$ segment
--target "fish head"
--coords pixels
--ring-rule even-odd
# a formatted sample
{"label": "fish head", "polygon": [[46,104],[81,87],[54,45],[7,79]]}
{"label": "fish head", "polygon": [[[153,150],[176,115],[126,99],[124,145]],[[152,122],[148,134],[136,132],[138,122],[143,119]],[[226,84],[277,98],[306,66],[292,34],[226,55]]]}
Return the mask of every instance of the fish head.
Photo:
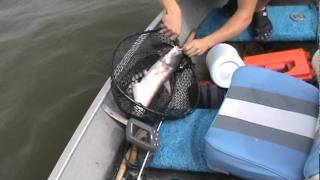
{"label": "fish head", "polygon": [[179,46],[175,46],[163,57],[162,61],[168,65],[174,67],[175,67],[179,64],[181,59],[182,59],[183,55],[183,51],[182,48],[178,47]]}

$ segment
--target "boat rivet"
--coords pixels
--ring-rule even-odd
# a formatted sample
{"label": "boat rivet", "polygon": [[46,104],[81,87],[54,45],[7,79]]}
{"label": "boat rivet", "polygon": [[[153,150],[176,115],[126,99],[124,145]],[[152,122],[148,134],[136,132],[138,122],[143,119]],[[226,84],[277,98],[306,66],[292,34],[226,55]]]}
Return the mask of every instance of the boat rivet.
{"label": "boat rivet", "polygon": [[297,22],[304,21],[306,17],[305,16],[303,13],[297,12],[293,12],[295,13],[292,13],[290,17],[291,17],[292,20],[297,21]]}

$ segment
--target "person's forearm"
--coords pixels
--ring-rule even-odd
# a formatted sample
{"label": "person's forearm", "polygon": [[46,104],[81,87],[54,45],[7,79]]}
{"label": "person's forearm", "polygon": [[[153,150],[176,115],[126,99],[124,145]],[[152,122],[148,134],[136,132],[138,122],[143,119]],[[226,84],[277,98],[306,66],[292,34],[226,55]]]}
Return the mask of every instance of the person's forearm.
{"label": "person's forearm", "polygon": [[175,0],[160,0],[164,7],[167,12],[172,13],[176,13],[174,12],[179,11],[179,7],[177,1]]}
{"label": "person's forearm", "polygon": [[252,15],[249,15],[245,13],[240,12],[236,12],[227,23],[218,30],[205,38],[208,39],[211,47],[218,43],[224,42],[227,41],[240,34],[249,26],[252,20]]}

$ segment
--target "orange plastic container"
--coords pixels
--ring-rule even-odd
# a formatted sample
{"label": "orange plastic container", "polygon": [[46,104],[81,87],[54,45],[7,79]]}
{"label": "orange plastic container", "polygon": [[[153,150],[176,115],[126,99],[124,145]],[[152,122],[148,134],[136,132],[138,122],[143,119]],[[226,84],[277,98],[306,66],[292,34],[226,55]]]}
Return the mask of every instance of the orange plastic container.
{"label": "orange plastic container", "polygon": [[314,70],[312,68],[310,61],[310,54],[302,48],[298,49],[283,51],[269,53],[251,56],[246,57],[245,56],[244,61],[246,65],[257,66],[262,67],[276,71],[285,73],[303,80],[312,80],[315,76]]}

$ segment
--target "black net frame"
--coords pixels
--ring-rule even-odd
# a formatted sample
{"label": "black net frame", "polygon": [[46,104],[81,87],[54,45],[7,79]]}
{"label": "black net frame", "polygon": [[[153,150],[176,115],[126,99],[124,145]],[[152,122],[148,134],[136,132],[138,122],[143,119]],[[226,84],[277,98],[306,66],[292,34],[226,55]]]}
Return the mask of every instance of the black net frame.
{"label": "black net frame", "polygon": [[144,70],[148,70],[151,66],[168,52],[176,43],[157,30],[151,30],[133,34],[126,37],[119,42],[114,51],[112,61],[111,89],[116,103],[121,111],[140,120],[151,122],[168,119],[173,120],[181,118],[189,114],[197,106],[199,99],[199,91],[198,82],[191,59],[187,56],[183,56],[182,60],[169,79],[170,88],[167,88],[163,86],[152,100],[150,106],[146,107],[134,100],[130,87],[134,80],[141,80],[142,76],[137,76]]}

